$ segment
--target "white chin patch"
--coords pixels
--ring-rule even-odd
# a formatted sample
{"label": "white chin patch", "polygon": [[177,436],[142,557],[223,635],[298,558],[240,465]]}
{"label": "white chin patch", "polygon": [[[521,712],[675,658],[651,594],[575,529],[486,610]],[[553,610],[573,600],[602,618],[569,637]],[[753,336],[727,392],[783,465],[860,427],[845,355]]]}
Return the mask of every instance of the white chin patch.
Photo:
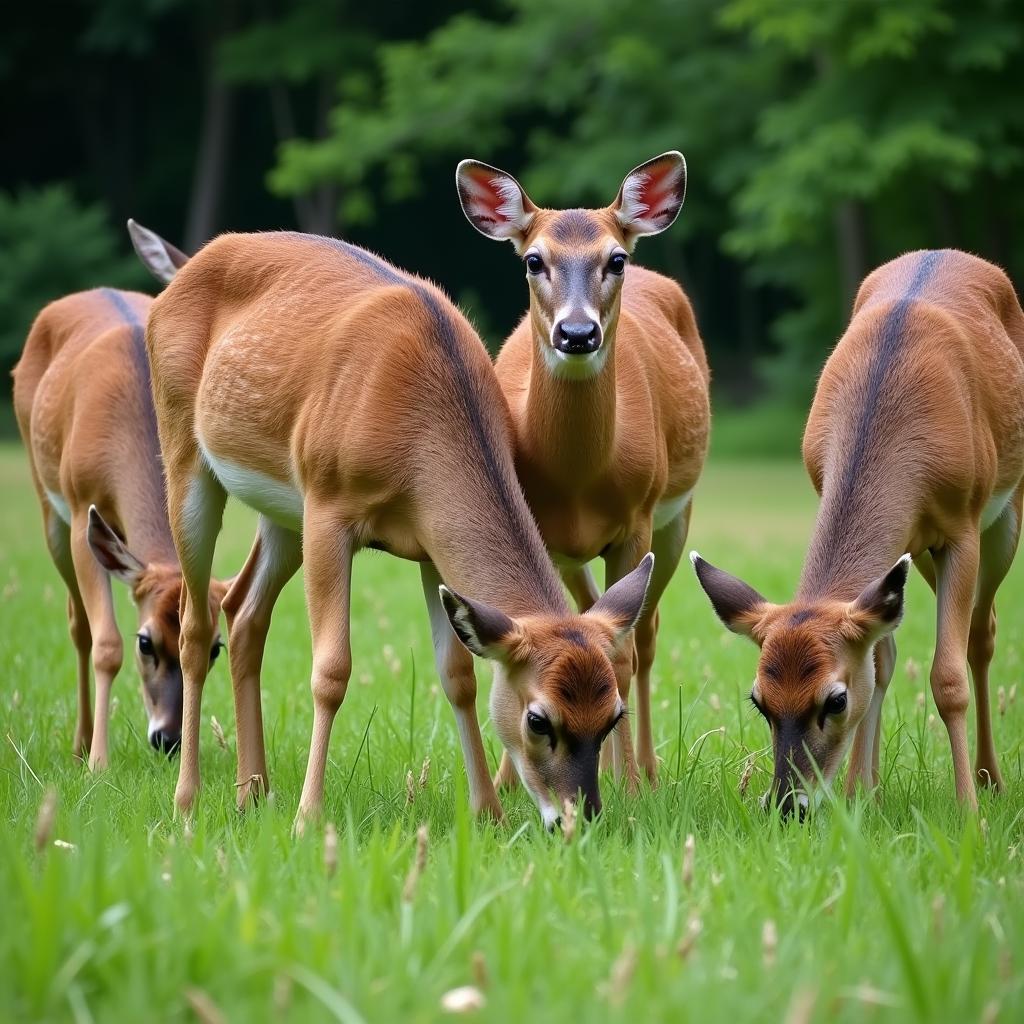
{"label": "white chin patch", "polygon": [[148,729],[147,738],[151,744],[154,735],[160,728],[160,724],[151,719],[148,721]]}
{"label": "white chin patch", "polygon": [[553,831],[558,825],[560,821],[560,812],[552,805],[546,802],[540,804],[540,811],[545,828],[549,831]]}
{"label": "white chin patch", "polygon": [[543,346],[545,364],[553,377],[569,380],[586,380],[599,374],[607,362],[608,345],[604,342],[597,351],[584,355],[567,355],[553,347],[549,342]]}

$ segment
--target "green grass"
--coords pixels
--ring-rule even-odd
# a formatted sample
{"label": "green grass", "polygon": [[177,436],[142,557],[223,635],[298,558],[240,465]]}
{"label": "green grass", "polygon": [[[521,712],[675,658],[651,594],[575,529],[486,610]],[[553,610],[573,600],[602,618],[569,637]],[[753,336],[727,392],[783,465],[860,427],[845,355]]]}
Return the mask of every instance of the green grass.
{"label": "green grass", "polygon": [[[891,1021],[1024,1019],[1024,885],[1021,812],[1024,693],[994,722],[1009,794],[983,797],[979,819],[965,821],[954,805],[947,741],[926,690],[934,602],[920,579],[910,585],[897,674],[886,709],[881,799],[827,806],[802,828],[767,818],[757,804],[768,778],[767,733],[746,702],[756,651],[718,626],[684,563],[665,600],[654,699],[662,786],[631,800],[606,781],[606,811],[570,843],[542,831],[534,807],[521,792],[506,797],[507,825],[478,825],[467,815],[464,776],[452,715],[436,682],[415,566],[369,553],[357,561],[353,602],[354,678],[333,734],[325,807],[339,835],[336,873],[327,874],[321,828],[293,841],[290,828],[302,781],[311,715],[308,634],[298,580],[284,593],[272,628],[264,677],[264,704],[273,799],[244,818],[234,811],[233,720],[227,665],[219,662],[206,687],[202,752],[205,787],[191,832],[170,814],[176,768],[147,749],[136,678],[127,668],[117,684],[110,771],[93,777],[69,755],[75,717],[72,651],[66,633],[62,587],[46,556],[22,452],[0,448],[0,650],[0,1020],[196,1020],[188,992],[200,989],[227,1020],[429,1021],[443,1019],[441,995],[486,973],[484,1021]],[[815,504],[799,465],[725,463],[710,466],[698,494],[692,544],[780,599],[793,588]],[[1005,585],[994,679],[1008,689],[1021,678],[1023,573],[1015,569]],[[233,508],[217,555],[220,572],[234,571],[249,546],[251,518]],[[53,837],[74,845],[34,850],[36,811],[49,784],[60,795]],[[421,823],[430,826],[426,866],[410,901],[402,897]],[[408,805],[405,778],[430,757],[429,781]],[[681,877],[684,842],[697,837],[691,885]],[[744,761],[752,751],[758,760],[746,794],[737,792]],[[223,722],[229,749],[218,746],[208,716]],[[764,953],[765,922],[774,922],[777,947]],[[121,593],[122,626],[131,632],[132,613]],[[488,725],[485,731],[493,762],[500,751]]]}

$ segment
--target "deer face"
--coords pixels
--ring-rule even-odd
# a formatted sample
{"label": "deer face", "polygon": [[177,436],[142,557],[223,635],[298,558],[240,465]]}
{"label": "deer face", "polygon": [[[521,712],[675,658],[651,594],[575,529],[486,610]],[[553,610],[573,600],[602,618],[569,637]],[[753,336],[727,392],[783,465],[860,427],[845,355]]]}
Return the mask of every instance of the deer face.
{"label": "deer face", "polygon": [[[139,616],[134,655],[142,684],[141,691],[148,722],[148,739],[155,749],[169,755],[175,754],[180,744],[182,724],[182,677],[179,656],[180,627],[179,612],[182,587],[181,571],[177,566],[143,563],[130,552],[121,540],[93,507],[90,511],[88,538],[93,554],[106,571],[129,586]],[[228,585],[220,581],[211,581],[209,606],[215,634],[210,657],[211,668],[222,648],[218,626],[220,606]]]}
{"label": "deer face", "polygon": [[871,702],[875,685],[873,650],[878,639],[898,626],[903,610],[903,593],[911,559],[906,555],[887,573],[867,586],[854,602],[826,601],[772,605],[749,586],[693,554],[692,559],[699,581],[726,627],[751,638],[762,648],[750,699],[770,727],[775,771],[770,795],[785,815],[798,810],[802,818],[820,782],[831,784],[841,766],[852,739]]}
{"label": "deer face", "polygon": [[537,208],[516,180],[503,171],[475,161],[463,160],[457,170],[457,184],[464,213],[474,226],[490,238],[510,240],[522,257],[530,292],[530,314],[534,337],[550,373],[572,379],[594,376],[604,367],[618,317],[622,284],[630,255],[638,236],[662,232],[675,220],[685,196],[686,164],[681,154],[672,151],[641,165],[627,175],[614,202],[604,209],[555,211]]}
{"label": "deer face", "polygon": [[559,819],[564,802],[582,795],[585,815],[592,819],[602,808],[597,772],[602,741],[622,722],[625,708],[619,695],[611,657],[619,645],[628,641],[641,612],[654,560],[649,554],[637,569],[617,583],[584,615],[541,615],[513,620],[498,610],[442,588],[442,598],[454,631],[472,652],[496,662],[490,705],[493,723],[524,784],[537,803],[546,826],[552,829]]}

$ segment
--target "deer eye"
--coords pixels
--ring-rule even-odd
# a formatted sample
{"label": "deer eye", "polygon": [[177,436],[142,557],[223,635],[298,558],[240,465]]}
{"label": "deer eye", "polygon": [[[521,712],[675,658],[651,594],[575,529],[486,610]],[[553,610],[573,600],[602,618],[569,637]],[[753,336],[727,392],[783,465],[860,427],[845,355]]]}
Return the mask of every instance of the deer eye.
{"label": "deer eye", "polygon": [[148,657],[155,657],[155,648],[151,639],[148,635],[141,633],[137,635],[138,649],[141,656]]}
{"label": "deer eye", "polygon": [[544,263],[540,256],[534,253],[527,255],[525,261],[528,273],[531,275],[539,275],[544,269]]}
{"label": "deer eye", "polygon": [[212,646],[210,657],[210,665],[212,666],[216,661],[221,651],[225,646],[222,641],[218,641]]}
{"label": "deer eye", "polygon": [[550,721],[545,715],[530,709],[527,713],[527,724],[531,732],[539,736],[550,736],[552,733],[552,726]]}
{"label": "deer eye", "polygon": [[750,693],[749,698],[751,703],[762,717],[767,721],[769,720],[766,711],[755,696],[753,692]]}
{"label": "deer eye", "polygon": [[825,715],[838,715],[844,712],[847,706],[847,694],[844,692],[837,692],[830,695],[826,700],[823,707],[823,711]]}
{"label": "deer eye", "polygon": [[608,262],[607,268],[610,273],[617,275],[623,274],[627,263],[627,256],[623,253],[613,253]]}

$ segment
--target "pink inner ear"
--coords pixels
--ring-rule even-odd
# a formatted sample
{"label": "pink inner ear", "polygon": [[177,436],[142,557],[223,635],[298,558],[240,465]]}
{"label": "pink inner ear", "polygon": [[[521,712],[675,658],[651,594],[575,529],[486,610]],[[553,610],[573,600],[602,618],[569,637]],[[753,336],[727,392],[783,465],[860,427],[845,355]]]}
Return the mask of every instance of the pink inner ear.
{"label": "pink inner ear", "polygon": [[474,168],[468,172],[468,187],[465,201],[468,212],[474,219],[484,223],[499,225],[509,224],[512,218],[509,214],[510,185],[491,171],[481,168]]}
{"label": "pink inner ear", "polygon": [[656,220],[672,215],[678,210],[681,200],[678,186],[681,169],[680,165],[673,161],[666,161],[646,167],[635,175],[627,184],[623,205],[632,217],[647,220]]}

